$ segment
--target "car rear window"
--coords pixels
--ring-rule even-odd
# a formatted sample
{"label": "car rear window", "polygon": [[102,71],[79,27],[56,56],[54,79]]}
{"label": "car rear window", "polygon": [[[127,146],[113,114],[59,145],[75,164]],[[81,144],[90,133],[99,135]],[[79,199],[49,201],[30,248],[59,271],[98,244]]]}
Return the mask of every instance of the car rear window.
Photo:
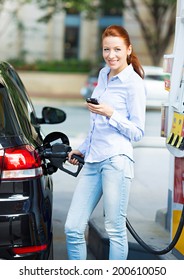
{"label": "car rear window", "polygon": [[0,95],[0,132],[4,129],[5,125],[4,113],[3,98],[1,94]]}
{"label": "car rear window", "polygon": [[13,114],[12,108],[10,108],[10,105],[5,94],[5,90],[2,84],[0,84],[0,136],[10,136],[15,135],[16,131],[15,121],[15,117]]}
{"label": "car rear window", "polygon": [[[13,69],[9,68],[7,71],[8,75],[16,88],[19,90],[13,94],[12,97],[13,102],[17,112],[19,112],[18,117],[20,117],[20,123],[23,124],[21,123],[25,124],[26,120],[29,120],[30,124],[29,122],[28,127],[31,123],[33,126],[38,126],[38,124],[36,118],[36,114],[34,108],[30,99],[26,92],[25,88],[21,80],[18,75]],[[22,109],[24,111],[24,115],[21,117],[22,113]],[[19,102],[17,102],[17,93],[18,95]],[[22,123],[22,117],[23,117],[24,121]],[[25,117],[26,114],[26,119]]]}

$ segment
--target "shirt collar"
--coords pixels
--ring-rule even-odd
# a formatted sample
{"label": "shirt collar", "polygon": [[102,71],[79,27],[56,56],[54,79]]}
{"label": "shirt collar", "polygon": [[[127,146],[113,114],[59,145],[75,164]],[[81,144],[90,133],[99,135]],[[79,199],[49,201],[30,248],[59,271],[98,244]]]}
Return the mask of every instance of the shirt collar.
{"label": "shirt collar", "polygon": [[[115,76],[113,77],[116,78],[116,77],[119,78],[122,82],[125,81],[134,70],[132,64],[129,65],[119,73]],[[104,80],[107,80],[107,76],[110,71],[110,68],[107,66],[103,68],[102,71],[102,75]]]}

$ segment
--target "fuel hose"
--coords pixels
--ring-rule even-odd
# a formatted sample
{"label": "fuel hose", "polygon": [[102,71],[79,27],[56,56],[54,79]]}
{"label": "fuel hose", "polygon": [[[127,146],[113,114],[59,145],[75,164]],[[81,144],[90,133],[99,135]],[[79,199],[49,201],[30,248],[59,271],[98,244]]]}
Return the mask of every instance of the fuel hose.
{"label": "fuel hose", "polygon": [[131,234],[140,245],[146,250],[151,253],[155,255],[162,255],[166,254],[173,249],[178,241],[180,236],[182,232],[182,230],[184,226],[184,204],[183,207],[181,215],[179,224],[177,230],[173,239],[169,245],[165,248],[160,250],[156,250],[144,242],[142,238],[138,235],[130,223],[128,219],[126,219],[126,222],[127,228]]}

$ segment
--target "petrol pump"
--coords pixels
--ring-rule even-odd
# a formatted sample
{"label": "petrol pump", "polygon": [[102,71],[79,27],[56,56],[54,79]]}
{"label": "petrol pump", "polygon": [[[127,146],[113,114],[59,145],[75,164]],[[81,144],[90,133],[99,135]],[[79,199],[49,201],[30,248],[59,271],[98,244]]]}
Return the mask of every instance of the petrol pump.
{"label": "petrol pump", "polygon": [[[171,153],[170,160],[170,167],[168,197],[168,217],[170,221],[171,229],[171,238],[173,238],[177,231],[181,219],[184,214],[183,207],[184,209],[184,0],[177,1],[176,24],[174,45],[172,55],[164,55],[164,72],[168,73],[170,77],[165,83],[165,87],[169,92],[168,104],[164,104],[162,108],[162,119],[161,136],[166,137],[166,146]],[[184,230],[182,229],[180,233],[180,236],[173,250],[173,254],[180,259],[184,259]]]}
{"label": "petrol pump", "polygon": [[127,219],[127,228],[139,244],[145,249],[151,253],[157,255],[162,255],[166,254],[172,250],[173,254],[179,259],[184,259],[184,38],[184,0],[178,0],[177,5],[176,19],[175,38],[174,42],[173,53],[164,56],[164,63],[163,68],[168,78],[165,82],[165,89],[169,92],[168,97],[168,104],[163,104],[162,109],[161,136],[166,138],[166,146],[170,152],[170,165],[168,193],[168,203],[166,227],[171,231],[171,242],[165,249],[156,250],[144,242],[136,232]]}

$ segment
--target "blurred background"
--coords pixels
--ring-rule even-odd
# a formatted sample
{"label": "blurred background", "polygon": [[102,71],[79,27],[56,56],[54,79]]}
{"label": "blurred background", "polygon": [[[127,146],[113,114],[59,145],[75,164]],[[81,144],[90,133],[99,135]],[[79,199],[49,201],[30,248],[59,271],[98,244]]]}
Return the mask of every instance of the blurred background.
{"label": "blurred background", "polygon": [[[162,66],[163,62],[163,55],[172,52],[174,30],[175,26],[176,4],[176,0],[151,0],[147,1],[143,0],[132,0],[128,1],[118,0],[50,0],[0,0],[0,36],[1,40],[0,49],[0,60],[4,60],[8,61],[19,71],[28,91],[34,95],[48,93],[52,91],[53,95],[63,94],[63,97],[67,97],[80,98],[79,92],[84,83],[87,74],[101,62],[101,34],[106,27],[111,24],[116,24],[124,26],[128,31],[130,35],[134,49],[143,65]],[[43,72],[55,74],[50,76],[40,76]],[[44,84],[39,83],[44,78]],[[59,73],[65,73],[60,77]],[[29,76],[30,70],[33,75]],[[55,84],[53,89],[51,83]],[[37,72],[35,76],[33,72]]]}
{"label": "blurred background", "polygon": [[14,60],[20,63],[33,63],[36,61],[51,61],[49,62],[63,61],[69,59],[80,61],[83,65],[77,70],[86,71],[89,63],[96,63],[101,57],[101,53],[100,49],[101,43],[101,35],[103,31],[108,25],[115,24],[122,25],[127,29],[130,34],[134,48],[140,58],[142,64],[160,65],[162,62],[163,54],[171,50],[173,35],[175,27],[175,18],[176,0],[163,0],[159,1],[153,0],[132,0],[128,1],[122,0],[116,0],[112,1],[108,0],[42,0],[0,0],[0,26],[1,44],[0,48],[1,54],[1,58]]}

